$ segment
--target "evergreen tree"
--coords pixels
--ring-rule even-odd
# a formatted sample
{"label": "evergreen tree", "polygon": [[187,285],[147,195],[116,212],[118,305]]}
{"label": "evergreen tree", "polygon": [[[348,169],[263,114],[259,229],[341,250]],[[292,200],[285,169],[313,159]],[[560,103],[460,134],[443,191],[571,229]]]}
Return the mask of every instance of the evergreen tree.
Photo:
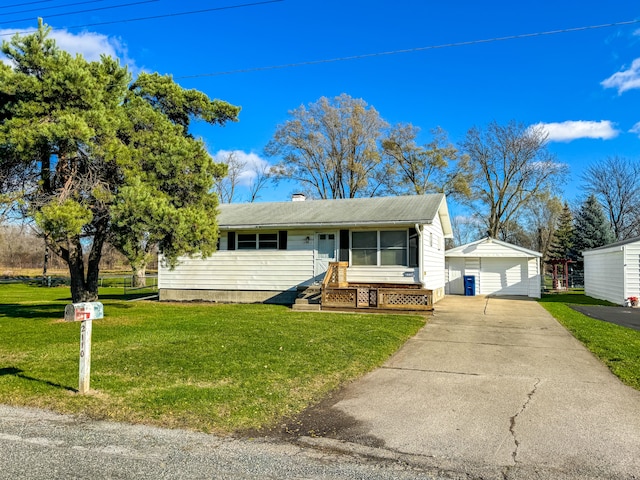
{"label": "evergreen tree", "polygon": [[11,63],[0,63],[0,172],[10,172],[8,179],[0,176],[0,194],[17,199],[24,215],[34,220],[49,248],[68,264],[73,302],[94,301],[98,293],[99,263],[104,243],[108,240],[125,254],[134,268],[140,268],[155,244],[169,264],[175,264],[178,256],[200,253],[207,255],[214,251],[217,239],[216,209],[217,197],[211,193],[214,179],[225,174],[226,167],[214,163],[203,143],[188,133],[190,119],[200,119],[215,125],[236,120],[239,108],[218,100],[210,100],[201,92],[183,90],[168,77],[142,74],[132,84],[129,72],[114,59],[103,56],[100,61],[88,62],[81,55],[73,56],[59,49],[48,35],[50,29],[40,22],[38,31],[28,36],[15,35],[10,42],[3,42],[2,50]]}
{"label": "evergreen tree", "polygon": [[581,252],[587,250],[603,246],[613,242],[614,236],[611,226],[600,203],[592,193],[583,203],[576,215],[574,225],[574,233],[573,244],[578,256],[581,256]]}
{"label": "evergreen tree", "polygon": [[557,224],[548,253],[549,260],[571,259],[575,256],[574,243],[574,236],[573,216],[567,203],[565,202],[561,213],[558,219]]}

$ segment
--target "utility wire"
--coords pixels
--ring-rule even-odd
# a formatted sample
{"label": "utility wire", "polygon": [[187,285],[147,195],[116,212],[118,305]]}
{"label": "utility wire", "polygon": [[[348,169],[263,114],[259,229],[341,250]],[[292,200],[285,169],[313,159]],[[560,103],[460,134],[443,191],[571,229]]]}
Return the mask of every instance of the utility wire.
{"label": "utility wire", "polygon": [[53,0],[41,0],[37,1],[29,2],[24,3],[9,5],[0,6],[0,9],[11,8],[27,5],[31,5],[41,3],[48,3]]}
{"label": "utility wire", "polygon": [[[152,3],[160,0],[144,0],[136,2],[124,4],[120,4],[103,7],[99,7],[91,9],[75,11],[71,12],[48,15],[47,18],[51,18],[55,17],[66,16],[74,14],[85,13],[112,9],[117,8],[127,7],[141,4]],[[8,21],[0,22],[0,24],[5,24],[18,22],[23,21],[27,21],[34,20],[31,18],[24,18],[22,19],[16,19]]]}
{"label": "utility wire", "polygon": [[203,73],[190,75],[176,76],[175,79],[186,79],[227,75],[298,67],[363,59],[368,58],[401,54],[440,49],[473,45],[528,38],[565,33],[571,33],[581,31],[636,24],[640,23],[640,19],[627,21],[563,29],[548,31],[513,35],[483,39],[466,41],[389,51],[364,54],[293,63],[249,68],[209,73]]}
{"label": "utility wire", "polygon": [[[9,12],[3,15],[13,15],[21,13],[26,13],[34,11],[40,11],[56,9],[65,7],[85,4],[96,3],[104,1],[105,0],[88,0],[82,2],[74,3],[59,5],[48,7],[41,7],[24,10]],[[73,12],[68,13],[72,14]]]}
{"label": "utility wire", "polygon": [[[256,6],[281,2],[285,0],[266,0],[249,3],[220,7],[211,8],[199,10],[180,12],[151,16],[117,20],[80,25],[65,27],[67,30],[72,29],[91,27],[105,25],[156,19],[181,16],[233,9]],[[0,36],[12,36],[18,33],[31,33],[36,31],[36,29],[32,29],[19,32],[7,33],[0,34]]]}

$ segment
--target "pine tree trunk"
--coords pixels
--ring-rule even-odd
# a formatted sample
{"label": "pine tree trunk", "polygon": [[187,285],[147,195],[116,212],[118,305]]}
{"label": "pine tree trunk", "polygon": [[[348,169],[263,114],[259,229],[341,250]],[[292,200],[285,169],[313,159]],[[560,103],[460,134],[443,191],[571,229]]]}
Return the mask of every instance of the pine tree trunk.
{"label": "pine tree trunk", "polygon": [[96,223],[96,229],[88,259],[86,277],[85,272],[82,245],[79,238],[74,239],[71,243],[67,257],[63,256],[67,261],[69,268],[71,280],[71,294],[73,303],[90,302],[98,301],[99,269],[99,264],[106,235],[106,230],[108,223],[105,219]]}
{"label": "pine tree trunk", "polygon": [[84,265],[82,247],[78,239],[69,251],[68,263],[71,281],[71,294],[73,303],[89,302],[96,301],[98,297],[97,284],[93,290],[89,288],[85,278]]}
{"label": "pine tree trunk", "polygon": [[143,264],[142,266],[132,266],[133,273],[132,280],[132,287],[146,287],[146,265]]}

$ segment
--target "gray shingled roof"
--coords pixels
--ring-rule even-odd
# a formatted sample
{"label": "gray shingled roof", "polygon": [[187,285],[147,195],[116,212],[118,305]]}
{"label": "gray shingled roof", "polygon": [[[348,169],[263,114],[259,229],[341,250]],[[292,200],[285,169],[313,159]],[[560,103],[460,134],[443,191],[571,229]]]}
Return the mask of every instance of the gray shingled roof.
{"label": "gray shingled roof", "polygon": [[309,200],[301,201],[229,204],[220,205],[218,222],[221,229],[247,228],[265,228],[334,226],[399,225],[399,224],[412,225],[416,223],[430,224],[436,216],[444,200],[444,194],[431,194],[396,197],[382,197],[330,200]]}

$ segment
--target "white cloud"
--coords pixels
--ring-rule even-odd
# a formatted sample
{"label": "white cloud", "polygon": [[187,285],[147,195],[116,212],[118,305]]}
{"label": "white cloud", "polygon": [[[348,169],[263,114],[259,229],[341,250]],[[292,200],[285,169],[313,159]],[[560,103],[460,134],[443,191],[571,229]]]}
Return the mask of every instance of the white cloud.
{"label": "white cloud", "polygon": [[231,154],[241,167],[241,171],[238,178],[238,184],[242,186],[251,186],[258,173],[256,172],[262,172],[269,168],[270,166],[269,162],[261,158],[260,156],[253,152],[249,153],[239,150],[220,150],[212,156],[217,163],[227,163],[227,162]]}
{"label": "white cloud", "polygon": [[[52,29],[48,37],[56,41],[57,46],[73,55],[80,54],[88,61],[96,61],[100,59],[100,55],[104,54],[115,58],[119,58],[122,64],[126,64],[135,73],[139,71],[133,60],[129,58],[126,46],[120,40],[116,38],[93,32],[82,32],[75,34],[63,29]],[[24,29],[20,30],[10,29],[2,29],[0,32],[0,39],[10,34],[18,33],[22,35],[33,33],[33,29]]]}
{"label": "white cloud", "polygon": [[637,134],[640,138],[640,122],[638,122],[628,131],[631,133]]}
{"label": "white cloud", "polygon": [[612,122],[607,120],[598,121],[584,121],[567,121],[559,123],[538,123],[532,127],[541,128],[548,134],[548,141],[565,142],[569,142],[576,139],[585,138],[601,139],[605,140],[615,138],[619,133]]}
{"label": "white cloud", "polygon": [[616,88],[619,95],[628,90],[640,88],[640,58],[636,58],[632,63],[630,68],[617,72],[610,77],[600,83],[606,88]]}

